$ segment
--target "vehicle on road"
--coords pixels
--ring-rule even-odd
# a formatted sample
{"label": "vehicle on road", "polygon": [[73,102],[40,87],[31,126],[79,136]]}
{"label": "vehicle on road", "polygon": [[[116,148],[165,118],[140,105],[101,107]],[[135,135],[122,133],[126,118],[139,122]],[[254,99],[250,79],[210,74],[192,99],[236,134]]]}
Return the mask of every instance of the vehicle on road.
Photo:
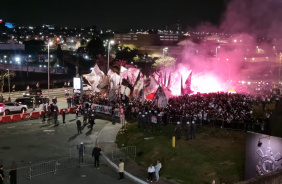
{"label": "vehicle on road", "polygon": [[22,105],[26,105],[28,108],[32,108],[33,106],[33,99],[29,97],[20,97],[22,98],[18,98],[14,101],[17,103]]}
{"label": "vehicle on road", "polygon": [[40,89],[34,89],[27,91],[23,93],[23,97],[29,97],[42,96],[42,90]]}
{"label": "vehicle on road", "polygon": [[29,108],[33,108],[33,98],[35,99],[35,105],[36,103],[35,107],[38,107],[40,104],[45,103],[49,103],[49,98],[45,97],[42,97],[37,96],[33,97],[22,97],[16,99],[15,102],[20,104],[25,105]]}
{"label": "vehicle on road", "polygon": [[3,114],[5,111],[5,115],[6,115],[16,112],[24,112],[22,111],[26,112],[27,110],[27,105],[22,105],[15,102],[6,102],[4,103],[0,103],[0,114]]}

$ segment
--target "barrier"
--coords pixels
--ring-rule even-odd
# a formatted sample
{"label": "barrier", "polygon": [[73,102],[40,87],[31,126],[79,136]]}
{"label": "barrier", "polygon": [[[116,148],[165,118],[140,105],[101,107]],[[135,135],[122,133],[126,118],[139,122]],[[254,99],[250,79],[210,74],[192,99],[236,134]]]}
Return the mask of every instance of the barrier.
{"label": "barrier", "polygon": [[71,107],[68,109],[68,113],[75,113],[76,111],[76,107]]}
{"label": "barrier", "polygon": [[11,117],[12,121],[21,121],[22,119],[22,118],[21,114],[15,114],[17,115],[12,115]]}
{"label": "barrier", "polygon": [[1,123],[5,123],[12,122],[11,116],[2,116],[1,121]]}
{"label": "barrier", "polygon": [[66,113],[68,113],[68,109],[64,108],[66,109],[60,109],[59,112],[59,114],[62,114],[63,112],[63,110],[65,110]]}
{"label": "barrier", "polygon": [[22,114],[22,120],[26,120],[30,119],[30,113],[26,113]]}
{"label": "barrier", "polygon": [[40,117],[40,112],[31,112],[30,115],[30,119],[35,119]]}

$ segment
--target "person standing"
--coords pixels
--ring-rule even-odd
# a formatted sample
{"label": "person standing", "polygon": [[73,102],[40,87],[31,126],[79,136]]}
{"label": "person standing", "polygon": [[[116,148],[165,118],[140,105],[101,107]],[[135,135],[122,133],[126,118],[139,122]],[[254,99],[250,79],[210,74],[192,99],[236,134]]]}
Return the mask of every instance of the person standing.
{"label": "person standing", "polygon": [[115,113],[116,109],[113,105],[111,113],[112,117],[112,124],[115,125],[115,120],[116,122],[115,118],[116,120]]}
{"label": "person standing", "polygon": [[124,110],[122,106],[120,106],[120,117],[122,129],[124,130],[125,126],[125,117]]}
{"label": "person standing", "polygon": [[42,106],[43,110],[42,108],[43,112],[43,120],[41,121],[45,122],[46,114],[46,106],[48,105],[43,103],[43,108]]}
{"label": "person standing", "polygon": [[120,180],[124,179],[124,161],[123,163],[122,159],[120,159],[120,162],[118,166],[119,177],[119,181]]}
{"label": "person standing", "polygon": [[91,113],[91,114],[89,118],[90,127],[91,131],[93,128],[94,123],[95,125],[95,113],[94,115],[95,111],[93,110],[91,111],[90,109]]}
{"label": "person standing", "polygon": [[195,139],[196,125],[194,121],[192,121],[191,128],[191,140],[192,138]]}
{"label": "person standing", "polygon": [[181,126],[179,121],[178,120],[177,125],[175,129],[176,138],[178,141],[181,137]]}
{"label": "person standing", "polygon": [[84,145],[82,141],[78,147],[79,153],[79,163],[83,163],[83,159],[85,151],[85,146]]}
{"label": "person standing", "polygon": [[188,121],[187,120],[185,132],[186,141],[188,141],[190,137],[190,122]]}
{"label": "person standing", "polygon": [[15,168],[13,166],[9,173],[9,178],[10,184],[16,184],[17,182],[17,172]]}
{"label": "person standing", "polygon": [[64,108],[62,112],[62,116],[64,127],[65,125],[65,120],[66,110]]}
{"label": "person standing", "polygon": [[77,119],[76,125],[77,123],[77,128],[78,134],[81,134],[82,133],[81,128],[81,122],[79,116]]}
{"label": "person standing", "polygon": [[33,107],[33,111],[35,111],[35,109],[36,101],[34,97],[32,99]]}
{"label": "person standing", "polygon": [[4,179],[5,177],[4,176],[3,165],[0,165],[0,184],[3,184],[4,183]]}
{"label": "person standing", "polygon": [[58,114],[58,107],[55,103],[53,111],[54,124],[56,125],[57,124]]}
{"label": "person standing", "polygon": [[160,181],[159,180],[159,174],[160,170],[162,167],[162,165],[159,159],[158,158],[157,163],[155,167],[155,170],[156,182]]}
{"label": "person standing", "polygon": [[96,145],[93,150],[92,153],[92,157],[94,157],[94,167],[97,169],[99,169],[99,156],[102,154],[99,152],[103,151],[98,147],[100,146],[96,144]]}
{"label": "person standing", "polygon": [[153,173],[155,172],[155,168],[152,163],[148,168],[148,177],[147,181],[151,180],[150,181],[152,182],[153,180]]}

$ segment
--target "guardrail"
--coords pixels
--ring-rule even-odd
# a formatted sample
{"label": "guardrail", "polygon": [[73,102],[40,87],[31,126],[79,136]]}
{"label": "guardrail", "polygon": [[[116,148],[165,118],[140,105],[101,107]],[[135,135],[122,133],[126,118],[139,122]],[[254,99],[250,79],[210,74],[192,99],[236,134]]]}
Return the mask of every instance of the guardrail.
{"label": "guardrail", "polygon": [[[47,161],[48,162],[43,162],[24,167],[19,168],[15,169],[17,170],[17,179],[18,181],[26,179],[26,180],[30,180],[34,177],[52,173],[57,174],[59,171],[67,169],[74,168],[78,166],[87,166],[94,165],[94,158],[89,155],[84,155],[83,162],[79,163],[79,158],[77,157],[67,157],[55,160]],[[100,164],[104,164],[105,162],[104,158],[100,156]],[[5,176],[9,176],[9,171],[5,170]]]}

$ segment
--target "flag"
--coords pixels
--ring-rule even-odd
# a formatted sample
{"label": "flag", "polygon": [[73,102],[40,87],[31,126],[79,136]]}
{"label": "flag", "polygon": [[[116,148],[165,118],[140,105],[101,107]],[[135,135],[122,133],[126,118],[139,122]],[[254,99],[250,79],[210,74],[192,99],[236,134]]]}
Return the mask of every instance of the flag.
{"label": "flag", "polygon": [[101,81],[100,79],[99,85],[98,83],[97,88],[101,90],[102,89],[109,85],[110,81],[108,76],[105,76]]}
{"label": "flag", "polygon": [[139,69],[133,68],[129,68],[127,74],[128,79],[131,85],[134,86],[137,79],[139,75],[140,71]]}
{"label": "flag", "polygon": [[164,77],[164,81],[163,86],[166,86],[166,73],[165,71]]}
{"label": "flag", "polygon": [[114,74],[116,72],[114,72],[110,69],[109,68],[107,75],[110,76]]}
{"label": "flag", "polygon": [[120,76],[116,73],[114,73],[108,76],[110,76],[110,89],[114,89],[114,90],[118,89],[120,80]]}
{"label": "flag", "polygon": [[191,88],[191,82],[192,76],[192,72],[191,72],[185,82],[184,89],[184,94],[191,94],[192,93]]}
{"label": "flag", "polygon": [[104,78],[104,74],[99,68],[97,64],[96,64],[91,72],[91,73],[83,75],[83,76],[88,82],[95,91],[100,92],[100,89],[96,87],[103,81]]}
{"label": "flag", "polygon": [[167,105],[167,98],[165,93],[162,87],[160,85],[157,90],[153,99],[153,103],[154,103],[160,108],[165,108]]}
{"label": "flag", "polygon": [[122,85],[121,86],[121,95],[124,95],[128,97],[130,96],[130,88],[126,86]]}
{"label": "flag", "polygon": [[[143,76],[142,78],[141,71],[137,80],[136,79],[136,84],[134,86],[133,90],[132,95],[135,99],[139,98],[140,94],[140,93],[143,89],[144,83]],[[142,93],[143,95],[143,92]]]}
{"label": "flag", "polygon": [[120,83],[124,86],[128,87],[129,89],[133,89],[133,87],[130,83],[128,79],[122,79],[122,83]]}
{"label": "flag", "polygon": [[121,65],[120,71],[120,73],[121,81],[124,77],[126,79],[128,75],[128,69],[122,66]]}
{"label": "flag", "polygon": [[154,78],[155,77],[150,76],[150,77],[144,79],[144,94],[146,99],[147,95],[152,94],[150,93],[155,93],[157,89],[160,85],[159,84]]}
{"label": "flag", "polygon": [[169,89],[170,88],[171,78],[171,73],[169,73],[169,75],[167,87]]}
{"label": "flag", "polygon": [[151,75],[155,78],[155,80],[159,82],[157,83],[161,83],[160,79],[161,81],[161,78],[160,73],[157,73],[155,72]]}

